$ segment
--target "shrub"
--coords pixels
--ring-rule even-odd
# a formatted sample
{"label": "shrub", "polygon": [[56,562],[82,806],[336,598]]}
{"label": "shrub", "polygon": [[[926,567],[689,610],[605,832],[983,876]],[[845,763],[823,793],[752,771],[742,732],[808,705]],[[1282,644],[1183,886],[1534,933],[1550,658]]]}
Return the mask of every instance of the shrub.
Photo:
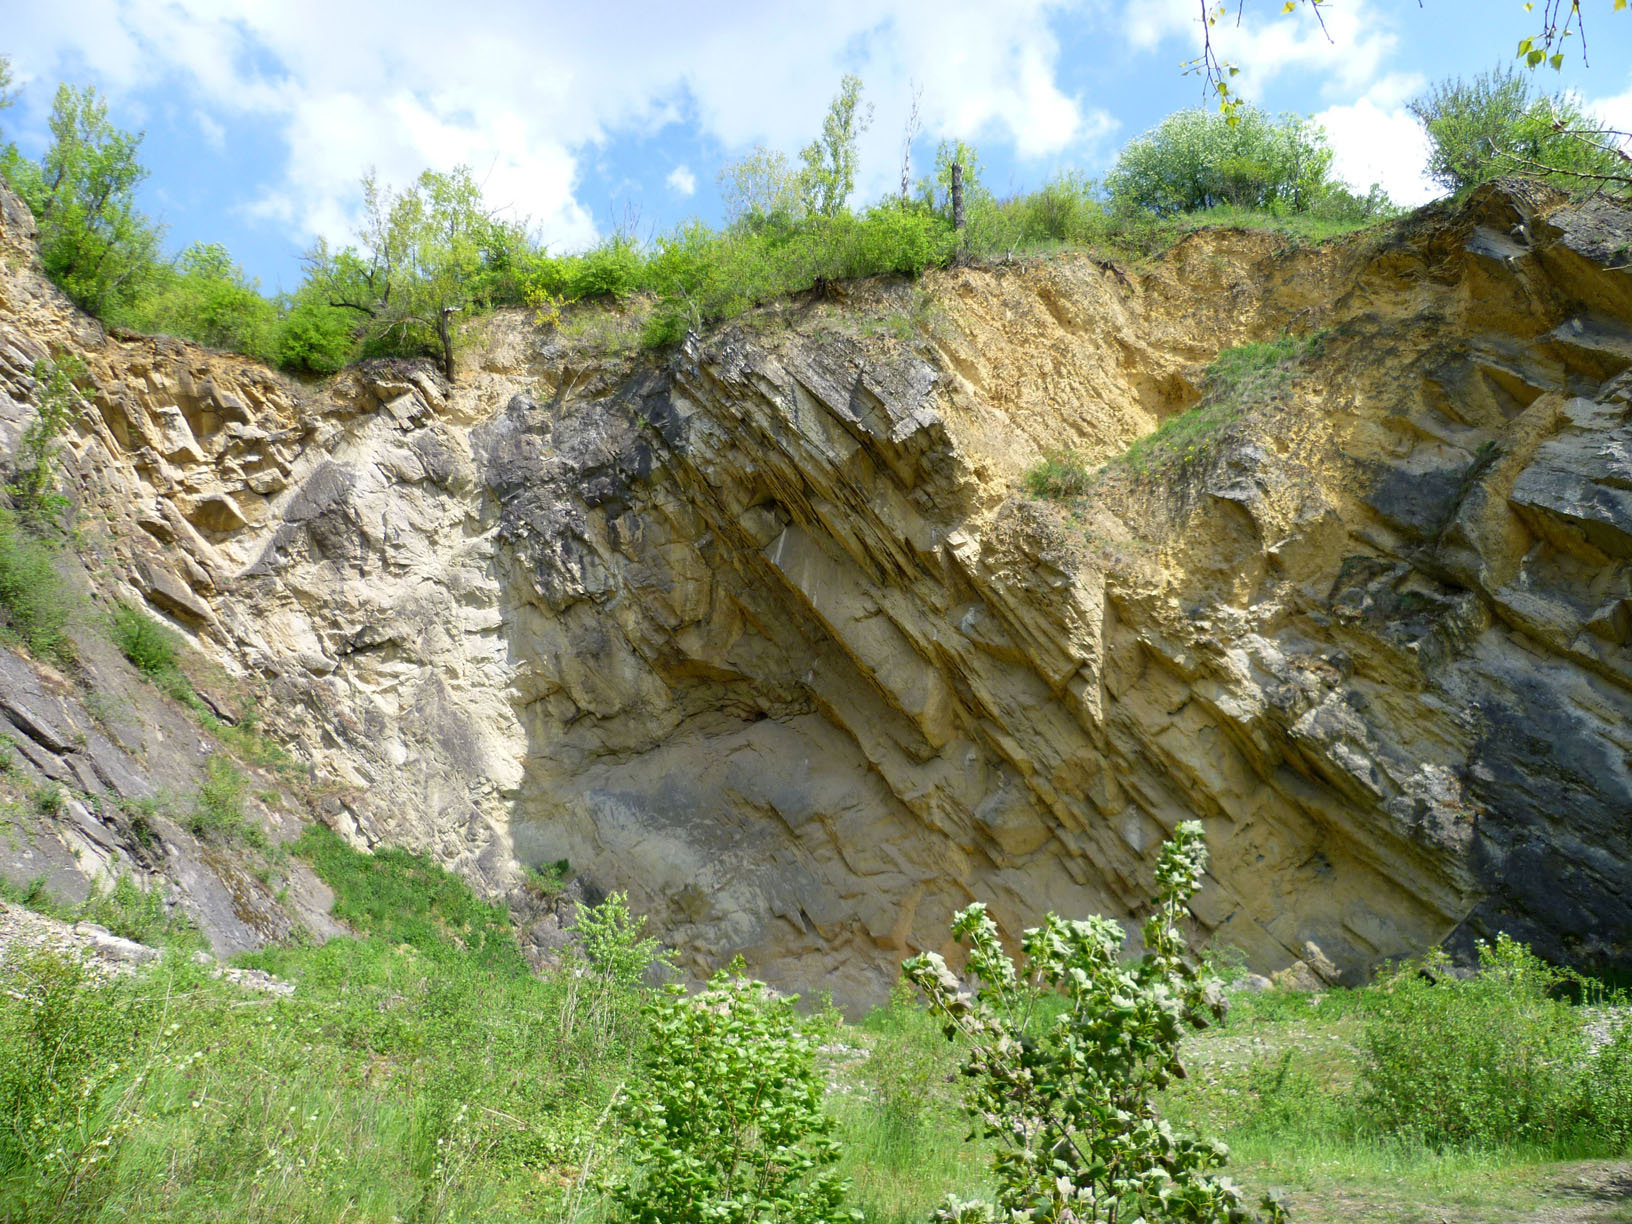
{"label": "shrub", "polygon": [[1222,205],[1295,213],[1312,207],[1331,186],[1328,179],[1332,156],[1321,127],[1293,114],[1273,119],[1255,108],[1241,107],[1230,116],[1199,109],[1177,112],[1126,146],[1105,183],[1113,204],[1117,209],[1142,209],[1161,215],[1193,212]]}
{"label": "shrub", "polygon": [[341,369],[356,350],[356,318],[354,313],[331,306],[320,294],[304,289],[288,301],[286,310],[278,325],[273,346],[277,363],[286,370],[322,375],[334,373]]}
{"label": "shrub", "polygon": [[1081,457],[1073,450],[1048,450],[1041,461],[1024,474],[1024,485],[1033,496],[1057,500],[1080,496],[1087,491],[1093,479]]}
{"label": "shrub", "polygon": [[927,208],[892,202],[868,210],[855,229],[852,255],[846,273],[852,276],[895,274],[916,278],[930,267],[944,264],[952,254],[955,239],[946,221]]}
{"label": "shrub", "polygon": [[563,289],[569,298],[625,297],[644,287],[644,267],[640,252],[632,240],[622,236],[615,236],[566,263]]}
{"label": "shrub", "polygon": [[994,1161],[1000,1216],[984,1205],[953,1203],[942,1218],[1030,1221],[1089,1220],[1240,1221],[1248,1216],[1242,1197],[1227,1179],[1212,1174],[1228,1157],[1223,1144],[1176,1133],[1158,1115],[1154,1095],[1182,1073],[1178,1047],[1186,1028],[1202,1028],[1224,1011],[1215,984],[1192,965],[1179,927],[1188,901],[1202,881],[1206,858],[1200,823],[1181,823],[1158,857],[1155,909],[1143,926],[1145,953],[1132,963],[1120,959],[1126,936],[1117,922],[1101,917],[1069,922],[1050,914],[1020,942],[1027,961],[1023,977],[1003,948],[996,925],[979,902],[955,915],[951,933],[971,948],[966,969],[979,984],[971,997],[938,954],[929,953],[907,960],[902,970],[946,1023],[946,1032],[970,1041],[968,1109],[982,1134],[1000,1144]]}
{"label": "shrub", "polygon": [[1590,132],[1599,127],[1571,94],[1538,95],[1528,74],[1508,65],[1471,78],[1441,81],[1409,105],[1431,141],[1428,171],[1435,180],[1451,190],[1461,190],[1504,174],[1519,173],[1545,177],[1568,190],[1596,188],[1606,176],[1623,191],[1632,189],[1632,178],[1625,163],[1604,138],[1584,139],[1569,132]]}
{"label": "shrub", "polygon": [[1492,945],[1480,945],[1479,973],[1466,981],[1444,980],[1445,963],[1430,964],[1431,977],[1412,965],[1386,986],[1364,1028],[1365,1062],[1358,1096],[1364,1117],[1375,1130],[1435,1148],[1499,1149],[1519,1145],[1566,1146],[1585,1137],[1596,1148],[1607,1135],[1632,1133],[1632,1083],[1625,1039],[1612,1044],[1595,1059],[1589,1059],[1580,1011],[1559,996],[1573,975],[1544,963],[1523,945],[1503,935]]}
{"label": "shrub", "polygon": [[205,761],[205,778],[200,784],[188,823],[189,830],[198,838],[240,839],[259,848],[264,848],[267,843],[264,831],[244,817],[243,796],[248,779],[232,760],[217,753]]}
{"label": "shrub", "polygon": [[34,374],[37,386],[37,416],[24,429],[19,440],[13,482],[7,486],[19,515],[30,524],[43,524],[58,515],[70,503],[56,488],[55,460],[59,439],[72,423],[85,403],[74,382],[86,376],[85,366],[77,357],[69,355],[54,359],[47,358],[35,363]]}
{"label": "shrub", "polygon": [[215,348],[239,352],[267,362],[275,358],[278,308],[260,293],[256,281],[247,277],[221,244],[194,243],[186,248],[170,266],[157,269],[143,293],[127,307],[110,313],[110,321],[146,332],[181,336]]}
{"label": "shrub", "polygon": [[541,898],[548,899],[557,897],[563,892],[571,875],[570,863],[566,858],[555,861],[526,867],[525,886],[528,891]]}
{"label": "shrub", "polygon": [[1103,239],[1107,225],[1107,215],[1103,205],[1096,196],[1094,183],[1079,172],[1065,172],[1048,181],[1035,192],[1017,197],[1007,205],[1015,214],[1023,241],[1085,244]]}
{"label": "shrub", "polygon": [[150,680],[161,680],[177,670],[177,639],[170,630],[142,612],[122,602],[115,605],[110,618],[110,634],[114,642],[129,661]]}
{"label": "shrub", "polygon": [[561,1008],[561,1034],[568,1042],[587,1032],[597,1057],[617,1040],[630,1044],[635,1036],[632,1013],[640,1005],[644,980],[656,967],[671,967],[674,953],[645,933],[646,919],[629,910],[626,893],[611,892],[599,906],[577,905],[576,942],[568,948],[563,969],[566,988]]}
{"label": "shrub", "polygon": [[70,600],[52,560],[51,551],[46,544],[22,529],[10,512],[0,508],[0,627],[23,643],[35,656],[69,662],[73,659],[73,647],[65,631],[70,618]]}
{"label": "shrub", "polygon": [[178,910],[174,912],[167,906],[164,891],[157,885],[143,889],[129,872],[124,872],[106,889],[94,890],[80,908],[76,917],[102,925],[116,935],[150,945],[201,947],[204,942],[196,927]]}
{"label": "shrub", "polygon": [[831,1169],[840,1156],[832,1136],[833,1120],[822,1109],[823,1083],[814,1062],[816,1044],[794,1013],[794,999],[776,997],[764,984],[721,971],[694,997],[679,986],[669,986],[650,1007],[650,1041],[620,1105],[633,1167],[629,1175],[608,1187],[620,1218],[645,1224],[815,1224],[847,1218],[840,1208],[849,1186]]}

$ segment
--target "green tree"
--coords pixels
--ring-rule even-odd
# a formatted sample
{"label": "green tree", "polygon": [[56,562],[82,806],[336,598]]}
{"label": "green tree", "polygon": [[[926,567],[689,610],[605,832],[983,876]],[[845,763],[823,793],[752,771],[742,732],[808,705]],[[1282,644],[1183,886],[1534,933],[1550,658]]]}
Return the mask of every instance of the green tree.
{"label": "green tree", "polygon": [[1186,1028],[1203,1028],[1222,1011],[1215,985],[1192,962],[1180,926],[1207,862],[1200,823],[1181,823],[1158,859],[1155,908],[1143,927],[1145,951],[1136,961],[1121,960],[1126,934],[1115,921],[1101,917],[1069,922],[1050,914],[1020,941],[1026,960],[1024,976],[1005,952],[996,926],[979,902],[955,915],[951,933],[970,948],[966,970],[980,983],[971,997],[937,953],[907,960],[902,970],[946,1023],[948,1038],[961,1034],[971,1045],[964,1072],[969,1082],[967,1109],[985,1135],[999,1145],[993,1160],[1002,1216],[980,1205],[955,1203],[942,1218],[1020,1221],[1160,1221],[1220,1224],[1247,1219],[1247,1209],[1229,1180],[1213,1175],[1228,1155],[1223,1145],[1174,1132],[1157,1113],[1154,1095],[1182,1074],[1178,1048]]}
{"label": "green tree", "polygon": [[578,905],[575,928],[578,938],[566,951],[564,973],[567,989],[561,1012],[562,1035],[570,1039],[583,1029],[591,1033],[596,1052],[601,1054],[614,1039],[631,1037],[628,1020],[642,996],[644,979],[657,966],[672,967],[674,953],[664,948],[657,938],[646,935],[646,917],[632,913],[625,893],[613,891],[597,906]]}
{"label": "green tree", "polygon": [[951,217],[951,168],[954,163],[962,166],[963,187],[966,210],[992,198],[982,182],[984,167],[977,147],[960,140],[942,140],[936,148],[934,174],[919,179],[919,197],[929,206]]}
{"label": "green tree", "polygon": [[755,146],[745,158],[728,164],[720,171],[719,180],[727,224],[735,224],[754,217],[767,218],[782,216],[792,220],[799,220],[805,211],[800,175],[791,169],[786,157],[781,151]]}
{"label": "green tree", "polygon": [[863,107],[859,101],[863,83],[854,74],[846,74],[823,122],[822,134],[800,153],[804,168],[800,174],[801,189],[807,211],[830,218],[843,210],[854,187],[859,136],[871,125],[873,109],[870,103]]}
{"label": "green tree", "polygon": [[1504,174],[1519,173],[1546,177],[1567,189],[1605,185],[1632,188],[1632,166],[1594,131],[1598,126],[1568,94],[1543,95],[1536,91],[1527,75],[1513,67],[1499,67],[1470,79],[1445,80],[1411,103],[1410,108],[1429,136],[1431,147],[1428,169],[1435,181],[1452,190],[1461,190]]}
{"label": "green tree", "polygon": [[100,316],[133,302],[156,270],[159,230],[136,206],[135,190],[148,174],[136,158],[143,134],[121,131],[108,120],[106,103],[93,88],[77,89],[61,84],[56,93],[49,123],[53,141],[38,164],[23,159],[13,145],[0,154],[0,170],[28,205],[39,223],[41,254],[46,273],[85,309]]}
{"label": "green tree", "polygon": [[277,306],[260,293],[258,285],[234,262],[224,246],[213,243],[194,243],[181,252],[172,265],[157,270],[140,298],[115,314],[115,321],[139,330],[185,337],[216,348],[239,352],[264,360],[274,360],[279,318]]}
{"label": "green tree", "polygon": [[351,311],[358,318],[363,336],[388,352],[433,354],[444,376],[454,378],[454,314],[493,301],[525,240],[520,225],[494,219],[468,167],[460,166],[447,174],[426,170],[412,186],[400,192],[381,185],[372,173],[364,180],[364,222],[357,234],[358,245],[334,252],[321,240],[307,256],[308,280],[331,306]]}
{"label": "green tree", "polygon": [[1332,156],[1322,127],[1295,114],[1273,119],[1254,107],[1242,107],[1228,117],[1198,109],[1177,112],[1126,146],[1105,182],[1113,205],[1171,215],[1225,205],[1281,212],[1308,211],[1332,188],[1329,178]]}
{"label": "green tree", "polygon": [[840,1159],[831,1117],[822,1109],[823,1081],[815,1066],[816,1041],[794,1012],[794,999],[775,996],[763,983],[722,971],[696,996],[677,985],[668,987],[652,1006],[650,1042],[619,1108],[630,1146],[632,1171],[609,1187],[619,1218],[639,1224],[820,1224],[850,1218],[841,1207],[849,1188],[832,1167]]}

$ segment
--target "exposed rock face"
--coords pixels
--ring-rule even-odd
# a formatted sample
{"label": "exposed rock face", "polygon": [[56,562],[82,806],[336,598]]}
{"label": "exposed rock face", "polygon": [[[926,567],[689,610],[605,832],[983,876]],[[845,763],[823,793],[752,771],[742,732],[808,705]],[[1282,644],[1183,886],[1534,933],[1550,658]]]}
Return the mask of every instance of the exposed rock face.
{"label": "exposed rock face", "polygon": [[[105,590],[144,600],[231,672],[265,689],[265,712],[331,786],[320,817],[355,839],[425,847],[490,890],[512,889],[521,863],[565,858],[598,888],[624,887],[699,970],[740,951],[770,981],[858,1002],[881,996],[905,952],[943,944],[950,911],[977,897],[1012,931],[1045,911],[1137,913],[1163,831],[1194,814],[1207,822],[1213,872],[1195,907],[1201,934],[1246,949],[1255,967],[1353,980],[1385,957],[1506,929],[1576,963],[1632,966],[1632,290],[1626,214],[1490,189],[1454,213],[1430,210],[1384,234],[1299,252],[1254,234],[1200,234],[1140,275],[1082,258],[930,276],[931,328],[913,344],[859,335],[858,318],[914,308],[909,287],[857,286],[847,306],[809,304],[696,340],[661,362],[593,361],[499,318],[456,388],[407,363],[367,365],[316,388],[174,342],[106,340],[16,260],[0,285],[0,426],[16,434],[42,343],[84,351],[99,389],[74,450],[84,510],[107,518]],[[1290,330],[1331,329],[1324,349],[1276,410],[1245,420],[1163,486],[1124,484],[1070,516],[1020,494],[1018,476],[1050,446],[1106,459],[1196,400],[1201,369],[1222,348]]]}

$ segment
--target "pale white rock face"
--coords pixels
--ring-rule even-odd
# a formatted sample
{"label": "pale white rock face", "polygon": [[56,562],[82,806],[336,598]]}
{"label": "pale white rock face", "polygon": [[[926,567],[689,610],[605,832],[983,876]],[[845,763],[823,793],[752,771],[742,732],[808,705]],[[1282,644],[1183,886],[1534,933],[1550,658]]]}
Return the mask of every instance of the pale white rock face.
{"label": "pale white rock face", "polygon": [[[393,842],[427,850],[491,894],[515,891],[523,864],[568,859],[589,892],[623,887],[699,974],[739,952],[772,983],[861,1003],[882,997],[907,953],[946,948],[950,913],[979,898],[1011,934],[1045,912],[1139,914],[1157,845],[1178,820],[1202,818],[1213,857],[1196,929],[1310,985],[1362,977],[1383,958],[1508,929],[1570,959],[1623,965],[1632,955],[1628,838],[1632,595],[1619,465],[1627,452],[1628,290],[1604,264],[1620,213],[1553,213],[1494,192],[1389,237],[1288,252],[1264,235],[1197,236],[1137,275],[1085,257],[928,277],[934,312],[911,343],[867,335],[866,318],[913,308],[910,286],[855,286],[849,304],[775,313],[648,359],[587,354],[509,314],[484,324],[453,387],[411,362],[374,362],[313,386],[174,341],[103,339],[17,261],[0,279],[0,425],[12,432],[28,409],[30,353],[57,343],[84,351],[97,388],[72,449],[82,515],[102,523],[103,587],[162,615],[247,690],[317,780],[311,813],[361,847]],[[1196,401],[1205,365],[1222,349],[1290,329],[1330,335],[1272,407],[1146,478],[1118,467],[1074,507],[1029,499],[1020,478],[1047,451],[1070,446],[1093,468]],[[1537,243],[1514,260],[1481,255],[1481,235],[1524,213]],[[1592,336],[1569,331],[1570,301],[1596,303]]]}

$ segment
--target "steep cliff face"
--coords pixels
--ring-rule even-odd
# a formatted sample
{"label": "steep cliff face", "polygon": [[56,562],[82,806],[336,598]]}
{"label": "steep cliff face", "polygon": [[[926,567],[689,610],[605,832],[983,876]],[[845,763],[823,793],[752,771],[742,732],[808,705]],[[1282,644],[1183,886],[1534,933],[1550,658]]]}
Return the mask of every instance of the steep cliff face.
{"label": "steep cliff face", "polygon": [[[313,387],[174,342],[108,339],[43,286],[11,224],[0,309],[0,424],[13,438],[28,410],[31,359],[46,345],[84,353],[98,388],[73,449],[76,488],[105,555],[92,586],[148,603],[244,685],[326,785],[315,815],[358,841],[421,846],[495,892],[516,889],[522,864],[566,858],[593,888],[625,888],[699,970],[741,951],[767,979],[859,1002],[882,994],[904,952],[942,945],[951,910],[979,898],[1012,930],[1045,911],[1137,913],[1163,831],[1194,815],[1207,823],[1213,871],[1195,907],[1199,928],[1271,970],[1302,960],[1326,975],[1360,978],[1381,958],[1507,929],[1577,963],[1632,966],[1632,311],[1627,215],[1494,189],[1379,233],[1305,250],[1263,234],[1203,233],[1138,273],[1078,256],[848,289],[845,300],[788,304],[645,360],[598,356],[511,316],[488,323],[455,387],[408,363],[374,363]],[[1103,462],[1198,400],[1206,363],[1242,341],[1326,332],[1289,385],[1188,454],[1142,475],[1115,463],[1069,508],[1027,498],[1019,476],[1051,447]]]}

